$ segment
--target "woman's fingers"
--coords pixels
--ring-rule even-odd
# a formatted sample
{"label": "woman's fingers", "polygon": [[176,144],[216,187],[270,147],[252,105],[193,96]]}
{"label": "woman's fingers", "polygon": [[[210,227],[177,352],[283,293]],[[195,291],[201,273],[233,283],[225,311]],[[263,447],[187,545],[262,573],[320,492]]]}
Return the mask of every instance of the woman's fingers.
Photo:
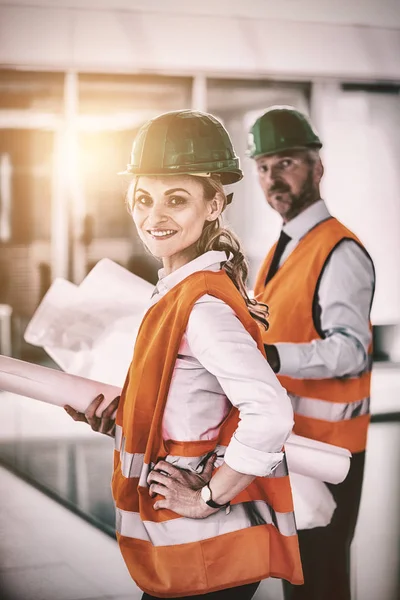
{"label": "woman's fingers", "polygon": [[214,452],[207,460],[204,466],[203,470],[201,474],[201,478],[207,483],[211,479],[214,469],[214,465],[217,458],[217,456]]}
{"label": "woman's fingers", "polygon": [[159,510],[165,508],[169,508],[169,502],[165,499],[163,500],[159,500],[155,503],[154,503],[153,507],[155,510]]}
{"label": "woman's fingers", "polygon": [[112,436],[115,429],[115,418],[120,398],[120,396],[118,396],[112,400],[112,401],[106,408],[102,413],[99,427],[98,432],[106,434]]}
{"label": "woman's fingers", "polygon": [[[158,471],[152,470],[149,475],[147,479],[147,483],[149,484],[149,496],[154,497],[158,492],[165,496],[165,494],[169,487],[173,486],[175,482],[171,477]],[[161,489],[163,492],[156,491]]]}
{"label": "woman's fingers", "polygon": [[172,465],[168,462],[163,460],[159,460],[154,467],[153,471],[162,471],[166,473],[170,476],[176,476],[180,474],[182,470]]}
{"label": "woman's fingers", "polygon": [[85,413],[87,419],[89,420],[95,418],[93,417],[97,417],[96,412],[97,410],[104,398],[104,394],[99,394],[90,404],[86,410]]}
{"label": "woman's fingers", "polygon": [[86,418],[84,413],[77,411],[67,404],[65,407],[64,405],[64,409],[67,413],[73,420],[78,421],[87,422]]}
{"label": "woman's fingers", "polygon": [[156,483],[152,483],[149,489],[150,495],[153,496],[157,494],[161,495],[165,497],[168,492],[168,488],[167,488],[163,485]]}
{"label": "woman's fingers", "polygon": [[84,413],[77,411],[68,405],[64,407],[66,411],[74,420],[88,423],[94,431],[113,436],[115,429],[115,417],[119,402],[120,396],[115,397],[99,417],[96,413],[104,398],[104,394],[100,394],[94,398]]}
{"label": "woman's fingers", "polygon": [[101,417],[97,416],[96,412],[98,408],[104,399],[104,394],[99,394],[90,404],[85,413],[87,421],[91,427],[95,431],[100,431],[101,423]]}
{"label": "woman's fingers", "polygon": [[102,417],[99,422],[98,427],[98,432],[100,433],[107,434],[109,430],[112,426],[112,421],[111,423],[110,419]]}
{"label": "woman's fingers", "polygon": [[148,476],[147,481],[149,485],[153,482],[155,482],[160,483],[166,487],[168,487],[170,484],[172,480],[169,476],[153,470]]}
{"label": "woman's fingers", "polygon": [[115,432],[115,421],[112,419],[105,418],[101,418],[100,423],[100,425],[98,430],[99,432],[104,434],[113,436]]}
{"label": "woman's fingers", "polygon": [[103,412],[102,414],[102,418],[107,418],[112,420],[115,419],[115,411],[117,410],[120,398],[120,396],[117,396],[117,397],[113,399],[111,403],[108,406]]}

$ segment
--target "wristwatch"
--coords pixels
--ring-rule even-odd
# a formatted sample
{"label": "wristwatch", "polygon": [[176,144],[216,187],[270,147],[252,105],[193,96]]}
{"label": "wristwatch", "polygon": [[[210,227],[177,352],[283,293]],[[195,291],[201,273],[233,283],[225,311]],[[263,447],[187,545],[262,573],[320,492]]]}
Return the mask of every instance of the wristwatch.
{"label": "wristwatch", "polygon": [[226,514],[229,514],[230,510],[230,502],[228,502],[224,504],[219,504],[215,502],[212,498],[212,493],[208,483],[201,490],[201,497],[204,502],[209,506],[213,508],[225,508],[226,510]]}

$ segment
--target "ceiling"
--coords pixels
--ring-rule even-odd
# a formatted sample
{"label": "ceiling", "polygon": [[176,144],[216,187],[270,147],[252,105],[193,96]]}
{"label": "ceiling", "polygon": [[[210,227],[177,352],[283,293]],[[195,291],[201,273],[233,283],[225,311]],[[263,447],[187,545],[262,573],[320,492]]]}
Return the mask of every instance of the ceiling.
{"label": "ceiling", "polygon": [[400,4],[399,0],[315,0],[247,0],[203,0],[199,2],[187,2],[187,0],[0,0],[0,6],[20,6],[62,8],[68,8],[85,11],[124,10],[122,11],[149,13],[162,13],[172,15],[191,15],[239,17],[251,19],[264,19],[349,25],[362,25],[374,27],[400,28]]}

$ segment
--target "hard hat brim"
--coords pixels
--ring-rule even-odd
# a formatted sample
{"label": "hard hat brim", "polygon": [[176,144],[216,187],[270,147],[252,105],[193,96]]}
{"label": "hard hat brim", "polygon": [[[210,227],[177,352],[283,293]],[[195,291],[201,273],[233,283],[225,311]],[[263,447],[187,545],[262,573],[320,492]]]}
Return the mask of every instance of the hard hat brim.
{"label": "hard hat brim", "polygon": [[318,150],[322,148],[322,143],[313,143],[313,144],[294,146],[289,145],[289,146],[278,149],[271,150],[266,152],[262,152],[258,154],[254,154],[250,152],[245,153],[247,156],[253,159],[256,159],[277,154],[281,154],[287,151],[305,150],[312,149]]}
{"label": "hard hat brim", "polygon": [[220,176],[222,185],[229,185],[238,182],[243,178],[243,174],[241,170],[233,171],[223,171],[225,170],[208,172],[196,172],[188,170],[179,170],[171,172],[170,170],[166,171],[161,171],[157,173],[153,172],[148,172],[135,169],[128,165],[126,171],[118,172],[117,175],[144,176],[152,177],[188,175],[193,176],[204,176],[202,177],[210,176],[215,174]]}

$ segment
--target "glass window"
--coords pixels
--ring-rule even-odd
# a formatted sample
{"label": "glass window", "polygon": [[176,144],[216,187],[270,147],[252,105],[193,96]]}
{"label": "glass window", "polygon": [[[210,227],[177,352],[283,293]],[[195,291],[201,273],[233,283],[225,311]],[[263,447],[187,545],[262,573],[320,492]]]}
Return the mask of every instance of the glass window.
{"label": "glass window", "polygon": [[52,167],[53,133],[46,131],[18,129],[7,129],[1,131],[0,148],[0,154],[7,155],[9,164],[9,190],[10,236],[8,242],[20,244],[25,244],[35,240],[50,240],[50,235]]}
{"label": "glass window", "polygon": [[190,108],[191,100],[192,77],[173,77],[150,75],[91,74],[79,74],[79,110],[81,114],[106,114],[122,112],[130,112],[143,109],[147,111],[155,111],[155,114],[185,108]]}
{"label": "glass window", "polygon": [[24,71],[7,69],[0,70],[0,109],[18,110],[27,109],[45,112],[59,113],[63,111],[64,85],[64,73],[51,72]]}

